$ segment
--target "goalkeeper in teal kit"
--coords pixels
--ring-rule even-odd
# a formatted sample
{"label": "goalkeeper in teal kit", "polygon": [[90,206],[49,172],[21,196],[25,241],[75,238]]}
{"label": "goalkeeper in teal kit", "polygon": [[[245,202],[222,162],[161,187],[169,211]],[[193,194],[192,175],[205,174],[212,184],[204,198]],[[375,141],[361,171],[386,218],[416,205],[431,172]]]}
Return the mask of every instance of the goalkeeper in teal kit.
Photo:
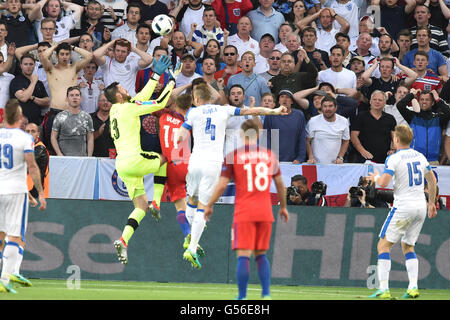
{"label": "goalkeeper in teal kit", "polygon": [[153,60],[153,68],[154,72],[151,78],[145,86],[134,98],[130,97],[127,91],[117,82],[110,84],[105,90],[105,95],[112,104],[110,115],[110,122],[111,134],[117,151],[116,166],[117,172],[127,188],[129,196],[135,207],[129,216],[120,239],[113,242],[117,250],[119,259],[125,265],[128,261],[127,252],[128,242],[144,217],[149,208],[155,217],[159,219],[159,204],[164,188],[164,183],[154,183],[154,198],[157,202],[153,201],[149,207],[144,187],[144,176],[153,173],[155,177],[166,177],[167,162],[165,157],[159,153],[143,151],[140,144],[140,116],[152,113],[165,107],[174,88],[176,75],[180,72],[181,66],[177,66],[176,72],[169,72],[172,76],[164,90],[156,100],[148,101],[157,85],[160,75],[171,66],[171,60],[166,56],[162,56],[159,61]]}

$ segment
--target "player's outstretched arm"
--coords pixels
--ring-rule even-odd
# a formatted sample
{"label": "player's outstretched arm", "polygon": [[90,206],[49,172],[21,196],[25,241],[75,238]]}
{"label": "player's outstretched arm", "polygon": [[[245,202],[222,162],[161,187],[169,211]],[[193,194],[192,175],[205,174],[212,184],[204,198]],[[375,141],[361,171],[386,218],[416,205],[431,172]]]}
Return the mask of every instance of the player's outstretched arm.
{"label": "player's outstretched arm", "polygon": [[241,116],[248,115],[253,115],[251,116],[260,115],[289,115],[288,108],[284,106],[280,106],[280,107],[273,109],[263,107],[243,108],[240,109],[240,114]]}
{"label": "player's outstretched arm", "polygon": [[365,178],[376,183],[381,187],[384,188],[388,186],[392,178],[392,176],[388,173],[384,173],[380,176],[377,170],[375,168],[373,173],[369,173],[369,176]]}
{"label": "player's outstretched arm", "polygon": [[[162,55],[158,61],[154,59],[153,66],[153,73],[150,79],[144,87],[135,97],[130,100],[132,101],[148,101],[152,95],[159,81],[160,76],[171,66],[171,61],[169,57]],[[158,110],[153,110],[156,111]]]}
{"label": "player's outstretched arm", "polygon": [[222,176],[221,176],[219,181],[214,190],[209,202],[206,207],[204,213],[204,217],[206,221],[210,221],[210,218],[213,212],[213,207],[214,203],[216,203],[219,198],[225,191],[227,187],[230,180],[230,178]]}

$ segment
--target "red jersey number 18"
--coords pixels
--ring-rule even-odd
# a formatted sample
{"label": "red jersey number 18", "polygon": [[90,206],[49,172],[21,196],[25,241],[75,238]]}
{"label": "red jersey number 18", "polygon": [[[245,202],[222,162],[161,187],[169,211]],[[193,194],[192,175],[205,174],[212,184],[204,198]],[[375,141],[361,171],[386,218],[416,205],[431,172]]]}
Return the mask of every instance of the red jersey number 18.
{"label": "red jersey number 18", "polygon": [[253,192],[255,188],[259,191],[264,191],[268,188],[269,184],[269,169],[267,163],[262,162],[255,165],[255,177],[253,177],[252,163],[246,163],[243,167],[247,174],[247,188],[248,192]]}

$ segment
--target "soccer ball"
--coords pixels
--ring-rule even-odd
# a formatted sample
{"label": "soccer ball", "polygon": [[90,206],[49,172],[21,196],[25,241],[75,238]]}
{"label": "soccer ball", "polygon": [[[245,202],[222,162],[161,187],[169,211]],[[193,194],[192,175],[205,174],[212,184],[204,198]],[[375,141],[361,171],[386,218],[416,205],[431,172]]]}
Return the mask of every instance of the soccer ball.
{"label": "soccer ball", "polygon": [[168,34],[171,32],[173,25],[172,19],[167,15],[164,14],[160,14],[153,19],[152,24],[152,28],[155,33],[160,35],[163,36]]}

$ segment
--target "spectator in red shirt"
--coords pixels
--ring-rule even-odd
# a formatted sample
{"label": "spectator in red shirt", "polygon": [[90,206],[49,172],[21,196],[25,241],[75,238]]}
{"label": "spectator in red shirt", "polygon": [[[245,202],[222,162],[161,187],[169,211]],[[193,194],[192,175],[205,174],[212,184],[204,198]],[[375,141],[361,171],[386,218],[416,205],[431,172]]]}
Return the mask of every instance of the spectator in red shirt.
{"label": "spectator in red shirt", "polygon": [[231,36],[237,32],[237,25],[239,18],[246,15],[249,11],[253,9],[253,5],[251,0],[244,0],[240,1],[232,0],[214,0],[211,4],[215,11],[218,19],[220,23],[222,29],[227,29]]}
{"label": "spectator in red shirt", "polygon": [[224,85],[226,86],[231,75],[234,75],[239,73],[243,71],[242,70],[238,65],[238,57],[239,57],[237,48],[235,46],[231,45],[227,45],[224,49],[223,51],[223,55],[224,61],[226,65],[222,70],[218,71],[214,74],[214,78],[217,80],[221,78],[225,79],[224,80]]}

